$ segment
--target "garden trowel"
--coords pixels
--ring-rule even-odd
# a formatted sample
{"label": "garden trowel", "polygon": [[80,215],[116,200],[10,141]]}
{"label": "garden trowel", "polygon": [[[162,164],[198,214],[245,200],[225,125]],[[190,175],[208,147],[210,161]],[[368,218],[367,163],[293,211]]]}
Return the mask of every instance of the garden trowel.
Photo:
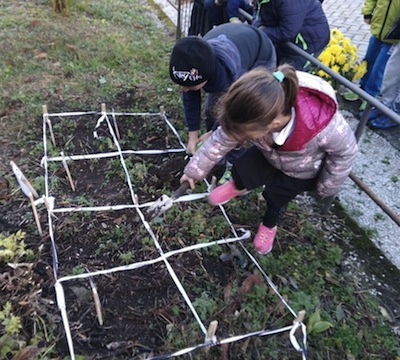
{"label": "garden trowel", "polygon": [[163,195],[150,206],[148,208],[146,212],[150,216],[150,220],[161,215],[170,208],[172,207],[174,201],[184,194],[189,188],[190,186],[189,182],[185,181],[177,190],[173,192],[171,196]]}

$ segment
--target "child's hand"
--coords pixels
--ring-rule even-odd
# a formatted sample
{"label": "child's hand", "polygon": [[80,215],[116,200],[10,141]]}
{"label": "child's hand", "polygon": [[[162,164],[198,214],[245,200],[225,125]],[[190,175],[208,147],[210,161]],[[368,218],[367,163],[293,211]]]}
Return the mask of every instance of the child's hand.
{"label": "child's hand", "polygon": [[180,182],[181,184],[185,182],[185,181],[189,182],[190,187],[193,191],[195,188],[195,183],[196,181],[192,178],[191,178],[184,174],[180,179]]}
{"label": "child's hand", "polygon": [[208,131],[209,132],[202,134],[204,135],[201,135],[198,141],[200,144],[200,142],[203,143],[212,135],[212,130]]}
{"label": "child's hand", "polygon": [[199,141],[198,135],[198,131],[190,131],[188,134],[188,139],[187,152],[193,155],[195,153],[197,144]]}

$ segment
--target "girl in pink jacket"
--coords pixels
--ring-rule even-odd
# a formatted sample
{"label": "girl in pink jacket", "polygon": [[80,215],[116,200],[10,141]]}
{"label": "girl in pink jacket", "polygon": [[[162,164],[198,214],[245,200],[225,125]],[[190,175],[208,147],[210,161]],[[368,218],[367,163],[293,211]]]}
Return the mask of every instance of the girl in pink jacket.
{"label": "girl in pink jacket", "polygon": [[353,132],[338,110],[338,106],[333,88],[324,80],[308,73],[298,72],[290,65],[284,64],[279,67],[276,72],[271,72],[264,68],[257,68],[245,74],[232,84],[220,103],[218,117],[220,126],[202,145],[185,168],[180,182],[188,181],[193,190],[196,181],[202,181],[214,166],[232,149],[239,143],[248,143],[252,144],[241,158],[235,161],[232,171],[232,179],[210,192],[209,201],[214,206],[226,203],[230,200],[260,186],[265,186],[263,195],[268,203],[268,207],[254,239],[255,250],[264,255],[271,251],[279,222],[289,202],[302,192],[316,190],[323,198],[336,194],[350,172],[357,153],[357,143]]}

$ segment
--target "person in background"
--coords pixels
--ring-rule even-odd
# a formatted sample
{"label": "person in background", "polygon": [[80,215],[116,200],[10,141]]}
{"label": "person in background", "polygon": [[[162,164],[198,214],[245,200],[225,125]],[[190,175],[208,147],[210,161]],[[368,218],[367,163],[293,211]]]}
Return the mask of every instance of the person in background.
{"label": "person in background", "polygon": [[[371,26],[371,35],[365,58],[367,65],[367,71],[360,81],[360,87],[370,95],[376,96],[380,93],[385,66],[389,58],[392,45],[399,42],[399,40],[385,39],[386,35],[389,31],[400,14],[400,0],[365,0],[361,13],[364,17],[364,21]],[[360,110],[365,110],[366,102],[362,102]]]}
{"label": "person in background", "polygon": [[217,26],[227,22],[241,23],[241,16],[238,9],[242,9],[251,15],[253,14],[253,7],[248,0],[204,0],[204,6],[209,16],[212,25]]}
{"label": "person in background", "polygon": [[256,251],[262,254],[268,254],[272,249],[278,225],[288,204],[296,195],[305,191],[317,190],[323,198],[336,194],[351,171],[357,152],[357,143],[353,132],[339,111],[334,88],[321,78],[304,72],[296,72],[292,66],[284,63],[274,73],[262,67],[251,70],[238,79],[221,99],[218,118],[220,125],[193,156],[185,168],[180,183],[188,181],[192,189],[196,186],[194,182],[203,180],[214,166],[233,148],[239,143],[249,142],[253,144],[233,165],[231,180],[211,191],[208,201],[214,206],[223,204],[251,190],[264,186],[263,195],[267,202],[267,209],[253,241]]}
{"label": "person in background", "polygon": [[258,5],[253,21],[253,25],[259,28],[268,35],[274,44],[277,51],[278,63],[290,63],[298,70],[307,71],[311,64],[302,56],[294,52],[284,45],[285,42],[291,42],[295,44],[303,50],[317,58],[329,42],[330,38],[330,30],[329,25],[320,1],[316,0],[261,0]]}
{"label": "person in background", "polygon": [[[395,112],[400,115],[400,43],[399,43],[393,47],[392,52],[386,66],[384,73],[382,84],[381,98],[380,101],[386,106]],[[375,108],[370,111],[369,122],[370,127],[380,129],[389,129],[400,125],[386,115]]]}
{"label": "person in background", "polygon": [[226,23],[211,30],[203,37],[193,36],[188,36],[177,41],[172,51],[170,58],[169,70],[172,81],[181,86],[186,125],[188,129],[188,140],[187,151],[193,154],[199,141],[199,133],[201,126],[201,112],[202,100],[201,91],[205,91],[208,95],[205,112],[206,132],[211,131],[215,122],[214,107],[221,95],[228,89],[231,84],[247,71],[258,66],[264,66],[272,69],[276,67],[276,54],[274,46],[267,36],[251,25]]}

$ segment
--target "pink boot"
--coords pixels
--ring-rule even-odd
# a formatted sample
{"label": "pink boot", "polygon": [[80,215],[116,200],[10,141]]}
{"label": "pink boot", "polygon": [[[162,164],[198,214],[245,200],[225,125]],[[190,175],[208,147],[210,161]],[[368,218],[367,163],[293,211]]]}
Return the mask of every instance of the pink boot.
{"label": "pink boot", "polygon": [[269,228],[262,224],[260,224],[256,235],[253,241],[254,246],[257,252],[263,255],[267,254],[271,251],[273,246],[274,240],[277,230],[277,226],[272,227],[274,228]]}
{"label": "pink boot", "polygon": [[241,190],[237,190],[236,188],[233,180],[230,180],[224,184],[215,188],[216,189],[212,190],[209,196],[209,200],[210,204],[214,206],[223,204],[238,196],[245,194],[248,191],[245,189]]}

